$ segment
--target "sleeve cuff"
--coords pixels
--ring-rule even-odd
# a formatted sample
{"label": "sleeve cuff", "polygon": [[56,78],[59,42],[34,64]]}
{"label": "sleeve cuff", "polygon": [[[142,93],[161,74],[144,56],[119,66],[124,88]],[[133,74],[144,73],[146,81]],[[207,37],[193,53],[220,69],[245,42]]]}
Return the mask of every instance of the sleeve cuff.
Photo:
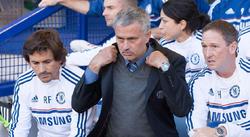
{"label": "sleeve cuff", "polygon": [[85,72],[84,78],[85,80],[85,84],[89,84],[93,83],[98,79],[98,75],[91,70],[89,68],[88,66]]}

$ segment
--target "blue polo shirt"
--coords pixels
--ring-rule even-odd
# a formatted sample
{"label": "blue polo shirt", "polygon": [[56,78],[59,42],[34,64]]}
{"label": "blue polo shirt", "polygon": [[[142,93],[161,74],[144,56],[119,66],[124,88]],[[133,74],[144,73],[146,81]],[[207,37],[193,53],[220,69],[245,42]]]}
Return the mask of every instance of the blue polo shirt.
{"label": "blue polo shirt", "polygon": [[[165,1],[166,0],[139,0],[138,2],[138,6],[143,9],[150,15],[151,27],[153,28],[158,26],[160,22],[160,13],[162,5]],[[103,0],[90,0],[90,8],[88,12],[87,11],[87,15],[89,15],[102,16],[102,14],[104,9],[103,4]]]}

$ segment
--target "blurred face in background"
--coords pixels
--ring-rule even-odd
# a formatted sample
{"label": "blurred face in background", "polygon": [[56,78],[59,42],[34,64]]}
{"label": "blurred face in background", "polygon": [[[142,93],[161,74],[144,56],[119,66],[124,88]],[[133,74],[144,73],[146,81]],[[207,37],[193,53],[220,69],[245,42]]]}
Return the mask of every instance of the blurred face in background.
{"label": "blurred face in background", "polygon": [[52,50],[46,50],[48,51],[35,52],[31,55],[29,55],[30,62],[29,63],[31,67],[34,71],[38,77],[42,82],[47,83],[51,81],[52,80],[59,79],[59,71],[62,64],[62,61],[55,61],[54,57],[51,51]]}
{"label": "blurred face in background", "polygon": [[104,0],[104,8],[103,15],[105,18],[106,24],[107,26],[111,26],[113,21],[113,20],[119,11],[120,11],[124,8],[127,7],[127,6],[124,1],[126,0]]}

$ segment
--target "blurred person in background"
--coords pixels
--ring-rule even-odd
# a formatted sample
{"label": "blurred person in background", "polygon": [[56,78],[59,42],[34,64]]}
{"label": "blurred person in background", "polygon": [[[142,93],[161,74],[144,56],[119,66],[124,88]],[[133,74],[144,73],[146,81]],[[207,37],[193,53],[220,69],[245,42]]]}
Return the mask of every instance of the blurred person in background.
{"label": "blurred person in background", "polygon": [[[161,36],[159,29],[157,28],[160,22],[160,10],[163,3],[167,1],[168,0],[43,0],[39,3],[39,7],[54,6],[52,5],[60,4],[83,14],[98,16],[104,16],[106,21],[107,26],[111,25],[113,19],[107,16],[106,14],[111,14],[115,15],[118,13],[113,11],[115,10],[113,9],[123,9],[125,5],[121,6],[124,3],[132,3],[136,2],[136,5],[141,8],[145,10],[150,16],[151,26],[152,30],[152,35],[155,37],[160,38]],[[109,7],[105,6],[105,3],[111,3],[109,2],[114,3],[116,4],[112,4],[112,7]]]}

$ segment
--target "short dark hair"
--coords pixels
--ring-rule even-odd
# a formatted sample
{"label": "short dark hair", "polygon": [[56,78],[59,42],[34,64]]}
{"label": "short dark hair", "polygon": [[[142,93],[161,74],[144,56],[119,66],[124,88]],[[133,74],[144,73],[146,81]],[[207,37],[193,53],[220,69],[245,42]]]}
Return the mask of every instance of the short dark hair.
{"label": "short dark hair", "polygon": [[184,30],[188,32],[193,32],[196,30],[202,29],[204,26],[210,22],[210,19],[208,15],[200,13],[198,10],[197,6],[193,0],[169,0],[163,4],[162,9],[163,13],[167,16],[174,20],[176,23],[180,23],[181,20],[185,20],[187,23],[187,25],[185,29]]}
{"label": "short dark hair", "polygon": [[238,34],[239,36],[238,32],[233,25],[225,21],[221,20],[218,20],[214,21],[206,25],[203,29],[203,33],[209,30],[213,30],[219,32],[222,36],[225,41],[228,45],[232,43],[233,42],[238,42]]}
{"label": "short dark hair", "polygon": [[39,52],[51,50],[55,60],[58,61],[62,61],[62,63],[65,63],[66,59],[67,51],[64,47],[62,42],[59,36],[59,33],[56,31],[52,29],[43,29],[35,32],[28,38],[24,44],[23,49],[23,56],[27,62],[31,62],[30,61],[29,55],[31,55],[36,52]]}
{"label": "short dark hair", "polygon": [[137,7],[138,3],[138,0],[126,0],[126,1],[130,7]]}

